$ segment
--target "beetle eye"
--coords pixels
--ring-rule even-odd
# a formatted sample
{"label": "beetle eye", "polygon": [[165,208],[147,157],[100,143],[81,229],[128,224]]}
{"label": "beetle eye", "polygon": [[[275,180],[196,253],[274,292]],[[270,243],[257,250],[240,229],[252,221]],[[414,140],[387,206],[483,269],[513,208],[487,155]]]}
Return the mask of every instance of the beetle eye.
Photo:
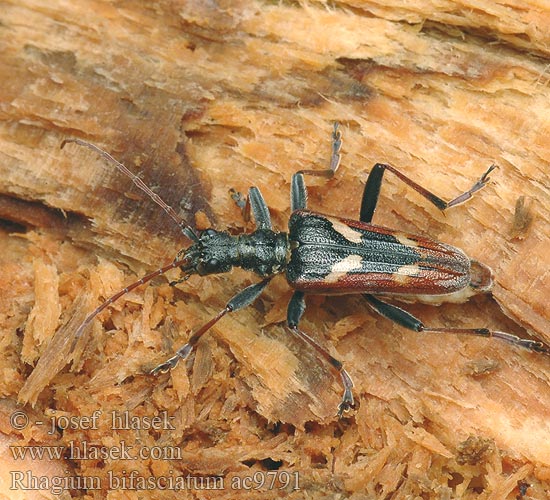
{"label": "beetle eye", "polygon": [[205,274],[208,274],[217,272],[219,267],[219,260],[215,258],[210,259],[202,262],[200,266],[200,271]]}
{"label": "beetle eye", "polygon": [[203,231],[202,236],[205,236],[209,238],[215,235],[216,234],[216,230],[210,228]]}

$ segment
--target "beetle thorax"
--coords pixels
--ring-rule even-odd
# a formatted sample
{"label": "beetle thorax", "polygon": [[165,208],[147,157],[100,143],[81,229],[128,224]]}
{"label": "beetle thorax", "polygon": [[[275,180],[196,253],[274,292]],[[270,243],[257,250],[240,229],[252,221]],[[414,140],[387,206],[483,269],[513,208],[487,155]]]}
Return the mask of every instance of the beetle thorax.
{"label": "beetle thorax", "polygon": [[279,273],[285,269],[290,255],[288,237],[286,233],[276,232],[265,229],[261,229],[249,234],[240,235],[237,238],[238,263],[234,264],[242,268],[250,270],[263,277],[270,276]]}
{"label": "beetle thorax", "polygon": [[264,229],[258,230],[250,234],[245,234],[234,236],[225,231],[220,231],[209,229],[200,234],[199,240],[184,253],[189,260],[189,264],[186,270],[191,274],[205,275],[229,272],[233,266],[250,270],[263,277],[270,276],[285,270],[289,256],[289,246],[287,234]]}

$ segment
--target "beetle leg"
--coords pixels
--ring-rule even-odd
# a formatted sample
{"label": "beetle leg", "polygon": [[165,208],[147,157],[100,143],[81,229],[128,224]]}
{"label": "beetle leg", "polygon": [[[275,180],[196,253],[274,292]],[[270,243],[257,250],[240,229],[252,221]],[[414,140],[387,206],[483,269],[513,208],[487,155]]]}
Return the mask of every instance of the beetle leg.
{"label": "beetle leg", "polygon": [[200,328],[191,336],[186,344],[176,351],[175,355],[171,357],[153,369],[150,373],[154,375],[165,372],[175,367],[180,359],[185,359],[189,356],[199,339],[226,314],[237,311],[249,305],[258,298],[271,279],[271,276],[258,283],[249,286],[232,297],[228,302],[225,308],[220,311],[217,315]]}
{"label": "beetle leg", "polygon": [[291,181],[291,210],[292,212],[296,210],[305,209],[307,206],[307,190],[305,184],[304,178],[302,173],[298,172],[293,175]]}
{"label": "beetle leg", "polygon": [[318,176],[332,178],[339,166],[341,159],[342,135],[339,129],[339,123],[334,121],[333,127],[333,131],[331,136],[332,140],[331,155],[330,163],[328,168],[323,170],[302,170],[298,172],[307,175]]}
{"label": "beetle leg", "polygon": [[482,328],[452,328],[448,327],[434,328],[425,326],[422,322],[406,311],[394,305],[385,302],[371,295],[364,294],[364,296],[374,310],[383,316],[408,329],[419,332],[445,333],[475,335],[477,336],[497,338],[513,345],[519,346],[535,352],[550,354],[550,347],[546,345],[542,342],[529,339],[525,339],[509,333]]}
{"label": "beetle leg", "polygon": [[251,187],[249,190],[248,200],[250,204],[254,218],[255,224],[257,229],[263,229],[272,230],[272,226],[269,209],[259,189],[255,187]]}
{"label": "beetle leg", "polygon": [[381,186],[384,171],[387,170],[391,172],[441,210],[463,203],[472,197],[474,193],[483,188],[489,180],[489,174],[498,166],[492,165],[472,187],[452,200],[447,202],[418,184],[391,165],[377,163],[370,172],[366,183],[362,199],[360,214],[360,221],[370,223],[376,208]]}
{"label": "beetle leg", "polygon": [[269,209],[259,189],[255,187],[250,187],[248,196],[244,198],[241,193],[234,190],[233,188],[229,191],[231,196],[242,212],[243,218],[247,223],[250,219],[250,213],[253,213],[255,224],[257,229],[265,229],[272,230],[272,226]]}
{"label": "beetle leg", "polygon": [[244,196],[233,188],[229,188],[229,193],[231,197],[239,209],[240,209],[243,220],[248,223],[250,220],[251,207],[250,206],[249,198]]}
{"label": "beetle leg", "polygon": [[332,150],[330,163],[328,168],[323,170],[303,170],[299,171],[292,176],[291,185],[291,211],[307,208],[307,192],[303,175],[319,176],[328,178],[332,178],[339,166],[341,158],[342,135],[340,131],[338,122],[334,122],[332,137]]}
{"label": "beetle leg", "polygon": [[295,291],[289,303],[287,314],[287,324],[292,333],[312,346],[322,357],[326,359],[333,369],[340,374],[344,390],[342,400],[338,407],[338,417],[342,417],[343,413],[353,407],[354,403],[353,393],[352,395],[353,382],[350,376],[344,368],[342,362],[333,357],[330,353],[307,334],[299,329],[297,326],[305,310],[305,304],[304,293],[300,291]]}

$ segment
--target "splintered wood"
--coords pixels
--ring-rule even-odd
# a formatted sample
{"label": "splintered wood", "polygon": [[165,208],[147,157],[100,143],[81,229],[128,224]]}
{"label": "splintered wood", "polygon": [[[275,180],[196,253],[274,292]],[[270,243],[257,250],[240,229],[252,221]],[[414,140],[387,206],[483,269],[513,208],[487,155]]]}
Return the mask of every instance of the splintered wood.
{"label": "splintered wood", "polygon": [[[336,416],[342,385],[327,364],[283,326],[291,293],[283,276],[276,277],[254,305],[222,319],[199,343],[193,356],[166,374],[153,377],[148,372],[171,355],[233,295],[258,278],[241,270],[205,278],[194,276],[173,288],[168,283],[181,277],[175,270],[124,296],[98,315],[71,351],[77,324],[106,298],[150,271],[169,263],[188,242],[170,218],[127,179],[92,152],[71,144],[60,150],[63,139],[80,137],[104,148],[146,182],[193,227],[227,229],[234,234],[252,230],[228,190],[245,194],[252,184],[263,192],[276,228],[285,232],[289,214],[289,181],[294,171],[328,167],[332,122],[340,121],[343,138],[341,167],[332,179],[307,178],[310,209],[356,220],[366,175],[375,162],[389,163],[447,201],[468,188],[495,162],[490,183],[469,202],[442,214],[409,187],[387,175],[373,223],[426,235],[458,247],[495,270],[494,294],[441,308],[409,303],[405,308],[429,326],[482,327],[550,340],[549,278],[550,93],[549,86],[550,7],[541,2],[443,1],[349,2],[161,1],[154,3],[24,1],[2,3],[0,66],[0,247],[0,352],[0,453],[2,498],[55,498],[252,498],[375,498],[486,499],[547,498],[550,487],[550,359],[488,339],[409,332],[372,313],[361,296],[309,296],[301,328],[345,363],[355,383],[356,408],[339,421]],[[48,468],[42,460],[14,460],[32,447],[58,454]]]}

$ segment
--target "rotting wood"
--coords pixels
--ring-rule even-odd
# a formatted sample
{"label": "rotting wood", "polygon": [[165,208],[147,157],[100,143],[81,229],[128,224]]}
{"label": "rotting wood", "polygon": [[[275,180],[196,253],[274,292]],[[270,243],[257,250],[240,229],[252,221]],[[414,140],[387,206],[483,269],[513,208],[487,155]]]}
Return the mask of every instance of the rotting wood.
{"label": "rotting wood", "polygon": [[[311,207],[335,215],[356,217],[365,175],[376,161],[390,162],[440,195],[449,199],[479,177],[494,160],[501,167],[490,185],[469,203],[442,215],[407,187],[389,178],[384,184],[375,222],[429,235],[455,245],[495,269],[495,296],[437,309],[415,304],[408,309],[429,325],[488,326],[525,335],[519,324],[542,338],[550,339],[548,266],[550,145],[548,138],[548,10],[533,5],[519,11],[509,3],[480,2],[474,11],[461,3],[404,2],[391,9],[375,2],[327,7],[321,4],[226,2],[222,8],[192,1],[183,3],[160,2],[154,11],[141,4],[118,7],[102,2],[66,4],[3,2],[0,103],[0,191],[7,201],[1,217],[12,222],[1,232],[0,317],[3,325],[1,390],[9,405],[18,397],[34,402],[34,413],[90,415],[98,408],[104,413],[98,430],[70,429],[54,437],[62,445],[76,439],[112,448],[122,441],[146,448],[158,444],[182,447],[183,460],[140,460],[131,465],[142,475],[223,475],[226,482],[281,464],[280,471],[299,472],[301,489],[325,495],[336,491],[476,499],[479,492],[515,498],[517,480],[530,484],[529,495],[542,498],[549,487],[550,451],[548,440],[549,360],[487,340],[414,335],[372,315],[360,297],[310,297],[303,328],[343,357],[356,385],[359,409],[339,424],[334,417],[340,390],[336,379],[308,348],[290,337],[281,325],[289,295],[284,279],[275,279],[257,305],[223,320],[200,344],[193,362],[157,379],[143,374],[166,356],[252,277],[244,272],[203,280],[193,278],[175,290],[162,281],[124,297],[93,323],[73,369],[63,369],[53,330],[45,338],[38,321],[26,322],[31,310],[45,311],[42,270],[59,273],[58,297],[52,297],[51,310],[60,306],[59,327],[68,321],[83,291],[97,301],[172,259],[183,241],[171,220],[130,183],[85,149],[58,147],[65,137],[82,137],[105,147],[185,215],[238,231],[245,226],[227,190],[259,186],[272,210],[275,225],[284,230],[288,214],[289,178],[297,169],[320,168],[329,160],[331,121],[340,120],[344,137],[342,166],[333,180],[307,179]],[[145,432],[113,431],[108,417],[113,409],[144,417],[166,411],[175,417],[175,430]],[[70,473],[106,478],[109,471],[120,477],[128,463],[81,461]],[[516,199],[529,196],[532,220],[523,240],[511,238]],[[2,432],[48,445],[48,437],[29,428],[19,434],[8,424],[8,410],[2,412]],[[474,464],[459,464],[464,443],[491,443]],[[493,360],[498,368],[483,376],[473,376],[468,367],[475,361]],[[43,360],[52,360],[46,380],[30,376]],[[106,491],[88,491],[89,498],[104,498]],[[262,499],[278,494],[264,489]],[[23,345],[33,348],[23,358]]]}

